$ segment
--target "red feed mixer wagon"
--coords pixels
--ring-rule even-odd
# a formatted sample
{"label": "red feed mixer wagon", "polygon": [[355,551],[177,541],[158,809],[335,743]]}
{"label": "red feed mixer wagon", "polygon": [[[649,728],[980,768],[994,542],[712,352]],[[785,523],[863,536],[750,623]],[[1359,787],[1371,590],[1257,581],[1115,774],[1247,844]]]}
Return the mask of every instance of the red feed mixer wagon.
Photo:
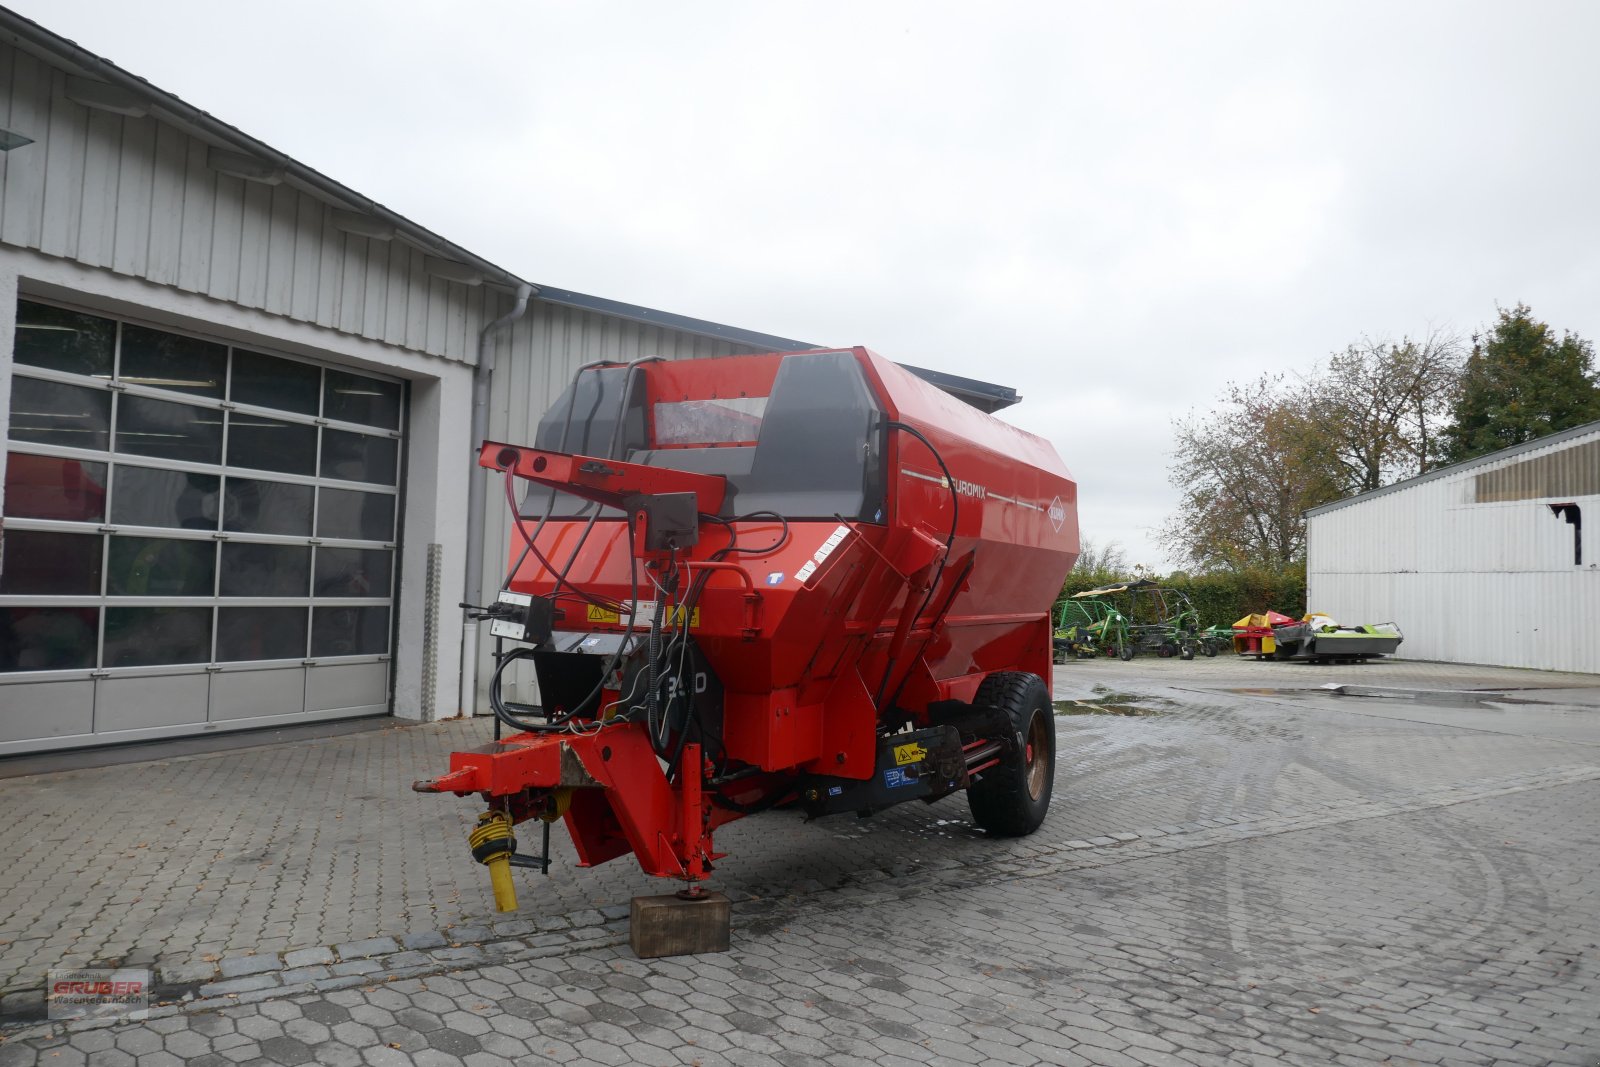
{"label": "red feed mixer wagon", "polygon": [[[478,462],[501,473],[514,518],[510,570],[496,603],[479,610],[505,646],[490,688],[497,740],[452,754],[449,771],[414,788],[481,797],[486,807],[470,837],[475,858],[489,865],[500,909],[516,907],[508,866],[548,867],[548,824],[563,819],[584,867],[632,853],[648,874],[682,881],[693,898],[717,858],[712,834],[722,824],[775,807],[798,807],[808,815],[869,814],[909,800],[932,801],[964,788],[976,823],[995,836],[1027,835],[1041,824],[1050,800],[1056,746],[1048,680],[1053,655],[1049,610],[1079,550],[1075,483],[1052,447],[861,347],[849,350],[587,365],[540,423],[533,447],[484,442]],[[508,669],[526,660],[537,683],[538,705],[505,699]],[[544,857],[517,853],[513,825],[543,821]]]}

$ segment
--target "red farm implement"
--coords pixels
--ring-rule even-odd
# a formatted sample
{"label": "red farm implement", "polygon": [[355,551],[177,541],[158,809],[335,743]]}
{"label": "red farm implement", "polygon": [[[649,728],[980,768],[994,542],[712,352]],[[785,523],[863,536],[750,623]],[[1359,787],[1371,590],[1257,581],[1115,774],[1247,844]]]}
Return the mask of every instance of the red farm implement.
{"label": "red farm implement", "polygon": [[[471,838],[475,857],[491,866],[499,907],[515,907],[508,866],[548,866],[548,858],[517,854],[512,826],[528,820],[564,821],[584,866],[632,853],[646,872],[698,888],[718,858],[712,835],[721,824],[774,807],[796,807],[810,816],[877,810],[966,790],[976,823],[995,835],[1026,835],[1041,823],[1050,800],[1056,742],[1047,683],[1053,650],[1049,608],[1077,554],[1076,486],[1050,444],[974,408],[863,348],[844,350],[585,367],[542,421],[531,446],[484,442],[479,465],[499,472],[515,518],[510,569],[497,602],[481,610],[494,634],[509,641],[490,686],[498,739],[451,756],[449,771],[415,788],[481,798],[486,807]],[[537,704],[505,699],[507,669],[528,661],[537,684]]]}

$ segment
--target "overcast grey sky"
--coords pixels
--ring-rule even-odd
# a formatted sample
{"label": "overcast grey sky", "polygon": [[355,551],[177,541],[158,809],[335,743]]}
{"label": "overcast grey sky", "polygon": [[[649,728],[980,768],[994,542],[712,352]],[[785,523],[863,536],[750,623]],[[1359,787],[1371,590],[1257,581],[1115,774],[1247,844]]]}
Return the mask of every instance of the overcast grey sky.
{"label": "overcast grey sky", "polygon": [[1176,499],[1166,482],[1171,419],[1267,368],[1307,367],[1357,338],[1418,334],[1438,325],[1469,333],[1519,299],[1555,326],[1599,338],[1600,5],[1590,3],[1162,4],[731,3],[229,3],[212,0],[7,0],[13,8],[528,279],[823,344],[864,344],[898,360],[1014,385],[1027,399],[1007,417],[1053,440],[1079,481],[1084,534],[1124,542],[1135,562],[1164,563],[1152,535]]}

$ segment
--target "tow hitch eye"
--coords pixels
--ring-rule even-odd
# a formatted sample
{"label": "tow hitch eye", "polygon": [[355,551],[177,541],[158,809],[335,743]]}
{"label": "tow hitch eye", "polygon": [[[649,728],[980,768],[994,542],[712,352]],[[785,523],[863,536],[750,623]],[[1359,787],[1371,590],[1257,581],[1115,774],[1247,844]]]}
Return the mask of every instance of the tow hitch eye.
{"label": "tow hitch eye", "polygon": [[515,888],[511,874],[511,858],[517,847],[510,819],[501,812],[489,811],[479,815],[476,825],[468,837],[474,859],[488,866],[497,912],[509,912],[517,909],[517,901]]}

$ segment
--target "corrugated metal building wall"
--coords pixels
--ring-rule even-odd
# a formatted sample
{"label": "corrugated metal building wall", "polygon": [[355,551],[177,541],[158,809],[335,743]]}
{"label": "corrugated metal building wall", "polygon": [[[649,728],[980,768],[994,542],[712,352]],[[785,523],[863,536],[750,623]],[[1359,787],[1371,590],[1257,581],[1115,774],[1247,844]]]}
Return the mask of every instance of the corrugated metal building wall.
{"label": "corrugated metal building wall", "polygon": [[1308,538],[1308,606],[1347,623],[1397,621],[1406,635],[1400,654],[1416,659],[1600,673],[1600,423],[1593,423],[1309,512]]}

